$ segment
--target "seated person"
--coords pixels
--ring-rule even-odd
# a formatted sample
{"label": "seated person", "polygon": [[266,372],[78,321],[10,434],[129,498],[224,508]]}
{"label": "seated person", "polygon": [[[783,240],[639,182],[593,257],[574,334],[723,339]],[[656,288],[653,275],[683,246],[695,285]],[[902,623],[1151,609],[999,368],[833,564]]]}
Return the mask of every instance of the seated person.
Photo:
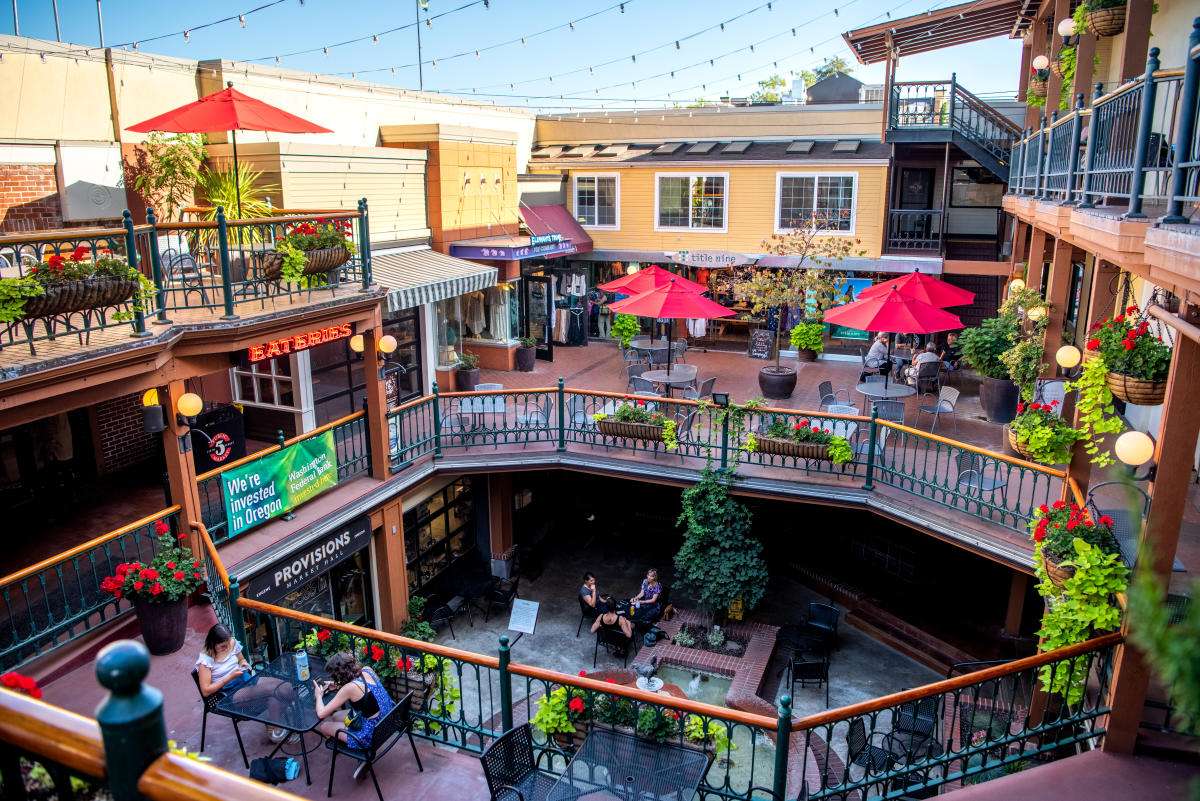
{"label": "seated person", "polygon": [[[255,674],[242,652],[241,644],[234,639],[227,628],[217,623],[207,633],[202,651],[197,658],[196,664],[201,694],[206,698],[218,694],[231,697],[240,703],[261,699],[274,718],[282,713],[281,699],[287,700],[292,688],[278,679]],[[272,742],[278,743],[287,737],[289,733],[286,729],[268,727],[267,734]]]}
{"label": "seated person", "polygon": [[639,623],[652,623],[658,620],[661,610],[658,601],[662,591],[662,587],[658,580],[658,575],[656,569],[650,569],[642,583],[639,594],[630,600],[634,620]]}
{"label": "seated person", "polygon": [[[327,738],[337,738],[353,748],[365,748],[369,746],[375,726],[395,703],[384,688],[380,679],[373,669],[361,665],[349,651],[332,655],[325,665],[331,681],[325,682],[314,680],[315,712],[321,720],[316,729]],[[330,691],[336,691],[331,700],[326,704],[324,694]],[[348,713],[338,714],[344,705],[349,707]]]}
{"label": "seated person", "polygon": [[866,371],[873,371],[877,372],[885,368],[888,363],[888,335],[885,333],[878,333],[865,357],[865,365]]}
{"label": "seated person", "polygon": [[600,599],[598,593],[596,577],[590,572],[585,572],[582,585],[579,590],[579,596],[583,604],[595,610],[598,608],[597,604]]}
{"label": "seated person", "polygon": [[911,384],[915,384],[921,365],[926,363],[935,362],[940,363],[942,360],[937,351],[936,345],[930,340],[923,350],[914,355],[911,366],[905,369],[906,381]]}
{"label": "seated person", "polygon": [[961,359],[961,354],[958,344],[959,332],[950,332],[946,338],[946,346],[941,355],[944,365],[947,370],[956,370]]}
{"label": "seated person", "polygon": [[633,628],[631,623],[628,618],[620,616],[614,611],[607,609],[600,614],[593,623],[590,630],[594,633],[602,629],[610,631],[619,631],[627,638],[632,638],[633,632]]}

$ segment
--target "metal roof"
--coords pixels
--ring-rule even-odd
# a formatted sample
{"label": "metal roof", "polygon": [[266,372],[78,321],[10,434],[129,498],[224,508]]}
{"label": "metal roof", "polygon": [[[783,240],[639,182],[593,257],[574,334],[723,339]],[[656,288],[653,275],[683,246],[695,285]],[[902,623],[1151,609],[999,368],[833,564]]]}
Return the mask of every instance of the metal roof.
{"label": "metal roof", "polygon": [[1037,10],[1037,4],[1028,0],[976,0],[842,33],[843,38],[861,64],[871,64],[885,61],[890,48],[900,57],[1000,36],[1012,36],[1028,25]]}

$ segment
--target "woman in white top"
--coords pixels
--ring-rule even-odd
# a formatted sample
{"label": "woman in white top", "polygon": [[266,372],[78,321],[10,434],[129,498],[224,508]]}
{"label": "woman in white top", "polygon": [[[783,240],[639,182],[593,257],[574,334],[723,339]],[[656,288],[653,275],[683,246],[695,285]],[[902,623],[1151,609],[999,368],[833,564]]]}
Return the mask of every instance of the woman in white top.
{"label": "woman in white top", "polygon": [[[243,654],[241,646],[223,625],[217,623],[209,631],[205,639],[204,647],[196,662],[201,694],[206,698],[218,693],[233,697],[240,703],[264,697],[273,717],[278,717],[282,710],[281,705],[293,691],[278,679],[256,675]],[[268,727],[268,735],[273,742],[278,742],[287,736],[287,730]]]}

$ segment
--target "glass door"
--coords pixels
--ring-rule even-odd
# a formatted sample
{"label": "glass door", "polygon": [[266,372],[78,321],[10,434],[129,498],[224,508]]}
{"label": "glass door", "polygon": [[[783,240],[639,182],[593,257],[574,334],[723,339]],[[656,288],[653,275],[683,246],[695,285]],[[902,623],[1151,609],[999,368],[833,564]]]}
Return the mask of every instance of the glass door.
{"label": "glass door", "polygon": [[524,296],[525,322],[526,335],[537,342],[535,356],[541,360],[553,361],[553,330],[554,312],[552,282],[551,276],[538,276],[532,275],[525,277],[523,282],[525,290]]}

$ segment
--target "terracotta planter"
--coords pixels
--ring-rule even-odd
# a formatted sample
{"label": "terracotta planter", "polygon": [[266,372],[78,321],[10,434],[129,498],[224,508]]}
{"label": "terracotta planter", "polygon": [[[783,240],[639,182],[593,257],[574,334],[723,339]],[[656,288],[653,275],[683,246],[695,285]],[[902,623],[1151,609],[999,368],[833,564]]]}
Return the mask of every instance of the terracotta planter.
{"label": "terracotta planter", "polygon": [[1035,77],[1030,79],[1028,86],[1029,90],[1034,96],[1042,98],[1046,97],[1048,89],[1047,81]]}
{"label": "terracotta planter", "polygon": [[143,639],[151,655],[166,655],[178,651],[183,646],[187,632],[187,602],[185,597],[173,602],[156,603],[135,599],[133,603]]}
{"label": "terracotta planter", "polygon": [[765,397],[771,399],[786,399],[791,397],[797,383],[797,373],[792,367],[776,367],[772,365],[760,369],[758,379],[760,389]]}
{"label": "terracotta planter", "polygon": [[988,420],[993,423],[1000,424],[1010,423],[1016,417],[1016,406],[1019,399],[1019,390],[1016,384],[1007,379],[1000,379],[985,377],[981,377],[979,393],[980,403]]}
{"label": "terracotta planter", "polygon": [[43,295],[26,301],[23,318],[34,318],[73,313],[89,309],[97,309],[119,305],[130,300],[139,286],[137,280],[106,277],[95,277],[86,279],[69,281],[46,287]]}
{"label": "terracotta planter", "polygon": [[648,441],[662,441],[663,426],[646,423],[622,422],[605,418],[596,422],[597,428],[602,435]]}
{"label": "terracotta planter", "polygon": [[480,374],[480,369],[477,367],[468,369],[460,368],[456,370],[456,376],[455,380],[456,390],[466,392],[475,390],[479,382]]}
{"label": "terracotta planter", "polygon": [[819,443],[801,442],[759,435],[756,439],[756,450],[761,453],[813,460],[829,460],[828,446]]}
{"label": "terracotta planter", "polygon": [[427,702],[432,693],[436,677],[436,673],[422,674],[410,672],[405,674],[384,678],[382,682],[392,699],[397,701],[409,692],[413,694],[411,707],[413,711],[424,711]]}
{"label": "terracotta planter", "polygon": [[1128,403],[1147,406],[1159,405],[1164,402],[1167,381],[1146,381],[1110,371],[1107,375],[1107,386],[1113,395]]}
{"label": "terracotta planter", "polygon": [[515,352],[515,364],[516,370],[523,372],[531,372],[534,370],[536,355],[536,349],[533,347],[522,347],[517,348]]}
{"label": "terracotta planter", "polygon": [[1063,589],[1066,581],[1073,576],[1075,571],[1074,567],[1061,565],[1043,552],[1042,558],[1044,567],[1052,584],[1059,589]]}
{"label": "terracotta planter", "polygon": [[[303,271],[304,275],[326,274],[339,267],[350,259],[350,253],[345,247],[332,247],[305,251],[306,263]],[[276,251],[270,251],[264,254],[262,263],[263,277],[267,280],[274,281],[282,278],[283,255]]]}
{"label": "terracotta planter", "polygon": [[810,349],[798,349],[796,358],[800,362],[810,363],[816,361],[818,356],[817,351]]}
{"label": "terracotta planter", "polygon": [[1086,14],[1086,30],[1100,37],[1108,37],[1117,35],[1123,31],[1125,22],[1126,7],[1124,5],[1115,7],[1092,11]]}

